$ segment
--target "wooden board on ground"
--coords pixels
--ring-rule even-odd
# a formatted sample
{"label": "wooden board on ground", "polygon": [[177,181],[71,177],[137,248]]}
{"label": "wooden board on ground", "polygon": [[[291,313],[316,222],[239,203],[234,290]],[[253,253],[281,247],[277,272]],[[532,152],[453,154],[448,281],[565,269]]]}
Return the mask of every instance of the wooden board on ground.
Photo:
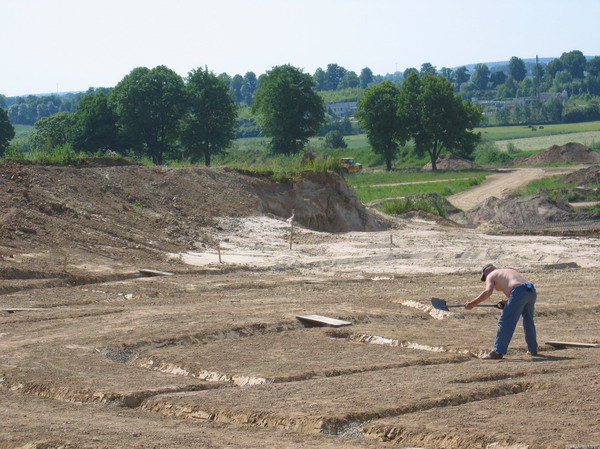
{"label": "wooden board on ground", "polygon": [[1,308],[0,310],[10,313],[22,311],[30,311],[45,310],[48,308],[27,308],[23,307],[23,308],[16,307],[14,308]]}
{"label": "wooden board on ground", "polygon": [[596,348],[600,348],[600,344],[591,343],[575,342],[550,341],[547,341],[546,344],[556,347],[575,347]]}
{"label": "wooden board on ground", "polygon": [[296,316],[297,319],[302,322],[314,326],[327,326],[336,327],[347,326],[352,324],[351,322],[323,316],[319,315],[307,315],[303,316]]}
{"label": "wooden board on ground", "polygon": [[174,273],[151,269],[141,269],[138,271],[142,274],[149,276],[170,276],[174,275]]}

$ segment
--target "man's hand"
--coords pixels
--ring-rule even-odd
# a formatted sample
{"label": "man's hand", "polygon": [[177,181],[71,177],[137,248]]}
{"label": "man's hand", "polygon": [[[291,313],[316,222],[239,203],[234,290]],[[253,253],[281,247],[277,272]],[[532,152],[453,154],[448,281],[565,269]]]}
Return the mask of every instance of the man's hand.
{"label": "man's hand", "polygon": [[470,301],[465,304],[465,308],[468,310],[470,310],[474,308],[476,304],[476,302],[474,301]]}
{"label": "man's hand", "polygon": [[496,303],[496,307],[499,309],[503,309],[505,306],[507,302],[507,300],[501,300]]}

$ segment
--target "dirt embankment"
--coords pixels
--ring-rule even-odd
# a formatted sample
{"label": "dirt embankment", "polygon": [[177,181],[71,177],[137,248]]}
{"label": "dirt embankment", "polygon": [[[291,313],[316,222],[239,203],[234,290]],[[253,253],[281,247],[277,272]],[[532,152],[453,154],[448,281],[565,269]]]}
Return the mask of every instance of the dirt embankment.
{"label": "dirt embankment", "polygon": [[[42,166],[8,161],[0,164],[0,237],[8,247],[25,248],[36,251],[84,248],[105,257],[131,261],[146,260],[154,254],[157,262],[164,258],[162,251],[177,252],[212,244],[211,230],[217,226],[216,217],[240,217],[270,214],[285,220],[294,212],[296,222],[310,229],[332,232],[380,230],[386,228],[356,199],[339,174],[304,172],[296,182],[278,183],[257,175],[227,169],[194,167],[181,168],[147,167],[136,165],[108,165],[96,161],[93,166],[71,167]],[[62,260],[54,260],[49,268],[61,265]]]}

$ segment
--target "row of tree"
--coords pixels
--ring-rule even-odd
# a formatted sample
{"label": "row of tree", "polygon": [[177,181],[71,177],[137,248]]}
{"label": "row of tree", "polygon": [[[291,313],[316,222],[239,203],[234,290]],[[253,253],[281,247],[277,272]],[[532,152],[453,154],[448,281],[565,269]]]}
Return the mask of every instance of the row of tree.
{"label": "row of tree", "polygon": [[[224,152],[233,140],[238,108],[225,81],[220,77],[201,69],[191,71],[185,80],[164,65],[151,69],[141,67],[133,70],[109,92],[91,92],[83,97],[74,113],[63,111],[37,121],[31,140],[34,149],[48,150],[68,144],[83,152],[94,153],[105,150],[150,157],[155,164],[163,164],[167,158],[188,158],[193,164],[202,160],[210,166],[212,156]],[[481,119],[481,108],[453,93],[453,85],[441,75],[410,73],[400,88],[388,80],[368,87],[358,105],[356,116],[366,132],[374,152],[384,155],[388,171],[398,154],[400,146],[413,139],[418,154],[428,153],[435,169],[438,155],[445,150],[467,155],[472,152],[479,136],[471,131]],[[291,65],[276,66],[264,75],[256,92],[252,108],[264,135],[269,136],[272,153],[289,155],[302,151],[309,138],[318,133],[326,121],[325,104],[316,91],[316,83],[312,76]],[[0,119],[7,124],[6,111],[2,110],[4,115]]]}
{"label": "row of tree", "polygon": [[400,88],[389,80],[367,88],[364,95],[358,103],[357,118],[365,130],[373,151],[382,154],[385,158],[387,170],[391,170],[393,160],[397,157],[400,148],[410,140],[414,142],[415,151],[420,156],[428,154],[431,161],[433,171],[437,169],[436,162],[439,155],[446,151],[468,157],[473,151],[481,136],[472,130],[482,119],[481,107],[456,95],[452,84],[447,78],[430,73],[420,76],[415,72],[411,72]]}
{"label": "row of tree", "polygon": [[[495,99],[512,99],[516,97],[529,97],[541,92],[553,91],[557,92],[568,91],[572,96],[581,94],[600,96],[600,56],[587,60],[581,51],[573,50],[551,60],[547,64],[527,62],[514,55],[507,64],[490,66],[486,64],[477,64],[469,70],[465,65],[454,69],[443,67],[438,70],[435,66],[428,62],[421,65],[420,69],[410,68],[393,74],[375,75],[369,67],[363,68],[359,74],[334,63],[328,64],[326,69],[318,68],[312,76],[316,91],[321,92],[351,89],[359,89],[359,94],[353,99],[358,99],[363,89],[386,80],[394,81],[399,87],[410,73],[416,72],[422,76],[429,73],[442,75],[453,84],[456,92],[460,92],[464,98]],[[14,124],[33,124],[41,118],[60,112],[74,112],[78,103],[83,97],[85,93],[71,93],[61,95],[14,97],[8,98],[0,94],[0,107],[7,108],[10,121]],[[248,72],[244,75],[222,73],[218,76],[228,87],[235,103],[250,106],[265,74],[258,76],[253,72]],[[110,91],[106,88],[90,89],[87,93]]]}
{"label": "row of tree", "polygon": [[[212,156],[224,152],[234,139],[238,109],[230,90],[223,78],[201,69],[191,71],[185,80],[165,65],[150,69],[143,67],[137,68],[127,75],[110,91],[90,92],[82,97],[75,112],[62,111],[38,120],[30,140],[33,150],[48,150],[68,144],[78,151],[90,153],[109,150],[119,153],[150,157],[155,164],[163,164],[167,158],[187,159],[194,163],[203,160],[206,165],[210,165]],[[252,107],[253,112],[265,135],[270,136],[272,152],[289,155],[300,151],[311,136],[317,133],[325,121],[325,104],[316,92],[313,77],[290,65],[277,66],[265,74]],[[14,135],[14,130],[8,121],[6,111],[2,109],[4,122],[12,131],[6,134],[8,142]]]}

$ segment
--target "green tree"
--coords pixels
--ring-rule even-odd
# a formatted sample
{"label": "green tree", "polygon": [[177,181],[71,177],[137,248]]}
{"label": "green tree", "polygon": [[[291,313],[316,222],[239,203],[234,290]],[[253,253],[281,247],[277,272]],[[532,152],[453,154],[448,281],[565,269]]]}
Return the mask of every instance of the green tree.
{"label": "green tree", "polygon": [[503,71],[499,70],[493,72],[490,76],[490,82],[494,88],[506,82],[507,76]]}
{"label": "green tree", "polygon": [[408,68],[403,71],[403,79],[407,79],[411,73],[419,73],[417,69],[412,67]]}
{"label": "green tree", "polygon": [[325,106],[321,97],[314,91],[315,83],[312,76],[304,73],[299,69],[289,65],[276,66],[262,77],[251,109],[257,116],[257,121],[262,128],[264,134],[271,137],[271,148],[274,153],[289,155],[294,154],[301,150],[308,141],[309,137],[316,135],[325,120]]}
{"label": "green tree", "polygon": [[590,75],[595,76],[600,76],[600,56],[597,56],[587,61],[586,66],[586,70]]}
{"label": "green tree", "polygon": [[490,76],[490,70],[486,64],[477,64],[474,69],[474,72],[472,76],[472,81],[479,90],[483,90],[487,89],[488,84]]}
{"label": "green tree", "polygon": [[546,73],[550,75],[551,79],[555,77],[557,73],[564,70],[564,66],[563,62],[559,59],[552,59],[547,65],[545,69]]}
{"label": "green tree", "polygon": [[242,76],[238,74],[235,74],[231,81],[231,91],[235,102],[237,103],[241,103],[243,99],[242,93],[243,83],[244,85],[244,80]]}
{"label": "green tree", "polygon": [[358,75],[353,71],[347,71],[339,85],[340,89],[359,87],[360,83],[360,81]]}
{"label": "green tree", "polygon": [[517,96],[517,91],[518,87],[517,84],[511,76],[505,82],[498,90],[498,96],[501,98],[513,98]]}
{"label": "green tree", "polygon": [[454,72],[455,80],[456,84],[460,87],[462,83],[468,82],[471,78],[471,76],[468,70],[465,66],[462,66],[457,68]]}
{"label": "green tree", "polygon": [[370,68],[366,67],[361,70],[361,73],[359,77],[360,85],[361,89],[366,89],[369,85],[373,83],[374,79],[372,70]]}
{"label": "green tree", "polygon": [[326,74],[327,82],[327,90],[334,90],[338,89],[347,71],[344,67],[342,67],[335,63],[327,64]]}
{"label": "green tree", "polygon": [[565,69],[569,72],[573,79],[579,79],[584,77],[584,72],[587,64],[586,59],[582,52],[578,50],[574,50],[572,51],[563,53],[560,58],[563,64]]}
{"label": "green tree", "polygon": [[327,90],[328,86],[327,85],[327,76],[325,72],[321,67],[317,68],[313,76],[316,86],[316,90],[318,91],[322,91]]}
{"label": "green tree", "polygon": [[435,66],[428,62],[421,64],[420,75],[422,76],[429,73],[430,74],[436,74],[437,70]]}
{"label": "green tree", "polygon": [[527,70],[524,61],[520,58],[513,56],[509,62],[509,75],[518,82],[522,81],[527,76]]}
{"label": "green tree", "polygon": [[553,122],[558,123],[562,120],[562,116],[564,107],[562,101],[556,97],[552,97],[542,105],[542,114],[545,121]]}
{"label": "green tree", "polygon": [[224,81],[213,74],[200,69],[189,72],[185,89],[188,107],[187,112],[183,119],[181,138],[182,143],[185,148],[185,153],[190,159],[192,163],[197,163],[203,155],[205,166],[211,166],[211,156],[225,152],[235,137],[235,128],[237,116],[237,108]]}
{"label": "green tree", "polygon": [[[402,124],[398,111],[398,106],[400,99],[400,90],[392,81],[385,81],[365,89],[364,94],[358,102],[355,116],[365,131],[373,152],[382,155],[386,162],[386,167],[389,172],[392,168],[392,163],[398,154],[400,142],[405,141]],[[419,79],[415,72],[412,76]]]}
{"label": "green tree", "polygon": [[40,119],[35,123],[34,130],[30,138],[34,149],[44,151],[49,151],[56,147],[64,145],[68,143],[73,143],[75,134],[75,114],[64,111]]}
{"label": "green tree", "polygon": [[134,69],[119,82],[112,92],[111,98],[117,117],[118,126],[128,146],[138,154],[150,156],[155,164],[163,164],[165,156],[172,152],[179,136],[179,123],[186,109],[183,79],[176,73],[165,66],[160,65],[152,69],[141,67]]}
{"label": "green tree", "polygon": [[252,104],[254,94],[257,88],[257,84],[258,80],[254,72],[247,72],[244,77],[243,83],[241,91],[243,101],[248,106]]}
{"label": "green tree", "polygon": [[502,107],[496,111],[496,121],[501,125],[507,125],[510,121],[510,110],[507,108]]}
{"label": "green tree", "polygon": [[8,146],[9,142],[13,139],[15,135],[15,131],[13,126],[10,122],[8,118],[8,113],[6,109],[0,107],[0,157],[3,157],[5,151]]}
{"label": "green tree", "polygon": [[432,170],[437,170],[436,162],[439,155],[445,151],[464,156],[471,155],[481,135],[472,132],[473,128],[482,120],[481,107],[469,101],[463,101],[460,96],[454,94],[452,84],[442,76],[427,74],[417,82],[405,82],[402,87],[400,109],[399,114],[408,124],[408,128],[415,143],[415,150],[418,156],[428,154],[432,164]]}
{"label": "green tree", "polygon": [[347,144],[344,139],[343,134],[338,130],[330,130],[325,136],[324,148],[338,149],[339,148],[347,148]]}
{"label": "green tree", "polygon": [[455,76],[454,72],[451,68],[443,67],[442,68],[440,71],[441,74],[452,83],[455,82]]}
{"label": "green tree", "polygon": [[86,94],[78,104],[75,116],[75,124],[74,147],[78,150],[90,153],[93,153],[99,150],[105,150],[110,149],[114,151],[120,150],[118,143],[118,138],[117,117],[113,110],[109,104],[109,94],[102,92]]}

